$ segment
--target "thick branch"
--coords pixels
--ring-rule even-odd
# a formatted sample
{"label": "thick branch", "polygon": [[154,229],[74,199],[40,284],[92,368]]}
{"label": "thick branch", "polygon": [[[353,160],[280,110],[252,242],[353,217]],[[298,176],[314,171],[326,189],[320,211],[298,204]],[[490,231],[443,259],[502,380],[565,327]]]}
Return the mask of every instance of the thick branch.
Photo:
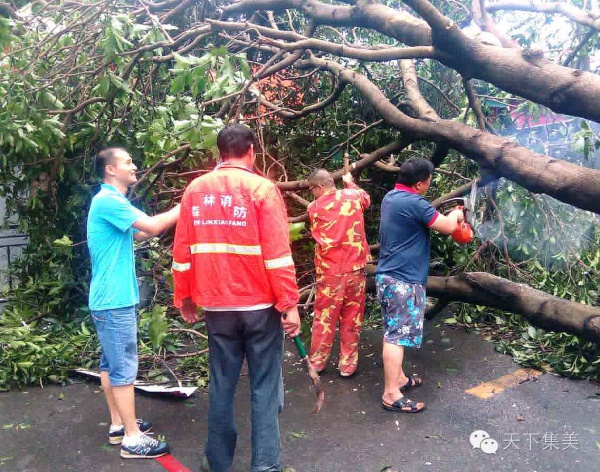
{"label": "thick branch", "polygon": [[[391,154],[399,152],[405,148],[413,142],[413,139],[407,135],[397,141],[384,146],[368,154],[361,154],[361,158],[359,161],[355,162],[350,165],[350,172],[356,172],[372,165],[377,161],[386,157]],[[281,191],[294,191],[308,188],[308,184],[306,180],[297,181],[279,182],[276,184]],[[334,179],[339,179],[346,172],[343,168],[331,174]]]}
{"label": "thick branch", "polygon": [[369,27],[377,30],[388,29],[394,31],[394,37],[398,37],[404,43],[410,45],[431,45],[431,34],[425,22],[404,11],[400,11],[369,0],[359,0],[352,6],[332,5],[313,0],[244,0],[232,4],[224,9],[223,19],[235,13],[249,13],[261,9],[279,12],[289,9],[301,10],[307,17],[312,19],[318,24],[323,24],[333,26],[356,26]]}
{"label": "thick branch", "polygon": [[479,128],[485,131],[486,127],[486,121],[481,106],[473,88],[469,80],[463,78],[463,85],[467,94],[468,99],[470,107],[472,108],[476,116]]}
{"label": "thick branch", "polygon": [[302,49],[318,50],[343,57],[375,62],[385,62],[395,60],[417,58],[426,58],[434,56],[434,48],[430,46],[423,46],[403,48],[397,48],[363,49],[316,39],[305,39],[290,43],[284,43],[264,37],[261,41],[287,51]]}
{"label": "thick branch", "polygon": [[82,102],[72,109],[66,110],[48,110],[47,113],[51,115],[66,114],[73,114],[78,113],[88,106],[92,104],[106,102],[108,99],[101,97],[93,97]]}
{"label": "thick branch", "polygon": [[429,104],[421,94],[418,84],[416,69],[412,60],[402,60],[400,63],[402,73],[402,77],[407,97],[410,100],[412,108],[416,111],[419,118],[430,121],[436,121],[440,119],[439,115],[437,113]]}
{"label": "thick branch", "polygon": [[[454,198],[463,196],[468,195],[471,190],[472,186],[472,182],[468,182],[460,187],[456,188],[444,195],[438,198],[431,202],[431,204],[434,208],[438,208],[444,201]],[[475,181],[476,186],[479,188],[483,187],[490,183],[490,180],[485,180],[480,177],[478,177]]]}
{"label": "thick branch", "polygon": [[405,1],[434,26],[436,40],[432,40],[432,31],[427,24],[404,11],[399,11],[368,0],[358,0],[353,7],[326,4],[311,0],[245,0],[226,7],[226,13],[253,11],[260,8],[281,11],[289,8],[300,10],[308,17],[319,23],[342,26],[356,26],[370,28],[412,46],[429,46],[435,43],[436,58],[465,77],[485,80],[508,92],[513,93],[545,106],[557,112],[585,118],[600,122],[600,76],[560,66],[544,58],[541,52],[486,46],[478,41],[467,38],[453,22],[444,16],[425,0],[409,0]]}
{"label": "thick branch", "polygon": [[433,122],[411,118],[399,111],[385,96],[380,89],[363,75],[332,62],[313,57],[298,63],[299,66],[320,67],[337,75],[339,80],[353,85],[387,123],[417,139],[424,139],[448,145],[477,162],[482,168],[498,176],[502,176],[536,193],[545,193],[557,199],[582,209],[600,213],[600,171],[583,167],[535,153],[508,140],[451,120],[440,120]]}
{"label": "thick branch", "polygon": [[495,21],[487,13],[484,6],[484,0],[473,0],[471,3],[471,10],[473,18],[483,31],[491,32],[501,43],[504,48],[519,48],[518,42],[514,40],[496,25]]}
{"label": "thick branch", "polygon": [[587,26],[600,32],[600,17],[596,16],[573,5],[566,2],[544,2],[533,0],[509,0],[507,1],[499,1],[486,5],[486,11],[491,12],[504,10],[517,11],[524,11],[543,14],[561,14],[575,22]]}
{"label": "thick branch", "polygon": [[600,308],[592,307],[552,296],[523,284],[518,284],[490,274],[481,272],[467,273],[452,277],[428,277],[427,290],[429,295],[446,299],[493,307],[522,315],[533,324],[546,330],[571,333],[589,341],[600,343]]}
{"label": "thick branch", "polygon": [[8,3],[0,2],[0,16],[3,16],[9,18],[16,18],[16,13],[14,9]]}

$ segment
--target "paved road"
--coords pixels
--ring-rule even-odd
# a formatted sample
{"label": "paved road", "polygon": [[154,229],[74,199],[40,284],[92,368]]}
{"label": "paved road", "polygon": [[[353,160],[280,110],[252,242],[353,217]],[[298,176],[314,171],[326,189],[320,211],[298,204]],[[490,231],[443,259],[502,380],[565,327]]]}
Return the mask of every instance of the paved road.
{"label": "paved road", "polygon": [[[509,357],[494,352],[492,344],[459,329],[429,325],[423,350],[408,352],[409,371],[424,375],[425,384],[412,392],[411,397],[428,403],[427,411],[414,415],[392,413],[381,410],[381,332],[370,331],[363,334],[359,372],[351,379],[341,379],[331,367],[323,375],[327,398],[325,406],[320,415],[309,414],[314,399],[307,378],[301,369],[291,343],[287,344],[285,371],[286,387],[286,409],[281,416],[284,464],[295,468],[296,472],[382,472],[388,465],[405,472],[424,471],[594,471],[600,469],[600,385],[589,382],[568,380],[548,373],[508,387],[498,382],[491,398],[484,399],[465,392],[483,383],[501,378],[520,369]],[[22,392],[0,393],[0,471],[44,472],[123,471],[165,471],[156,461],[122,461],[118,449],[104,444],[107,419],[100,390],[95,382],[77,379],[74,384],[64,387],[28,388]],[[198,470],[200,453],[204,444],[207,395],[201,392],[188,399],[138,395],[138,413],[152,419],[159,434],[165,435],[171,445],[174,457],[191,470]],[[236,400],[239,433],[237,454],[232,472],[248,471],[250,461],[248,378],[243,376]],[[475,430],[484,430],[497,442],[498,450],[493,454],[494,442],[488,439],[484,450],[471,446],[470,437]]]}

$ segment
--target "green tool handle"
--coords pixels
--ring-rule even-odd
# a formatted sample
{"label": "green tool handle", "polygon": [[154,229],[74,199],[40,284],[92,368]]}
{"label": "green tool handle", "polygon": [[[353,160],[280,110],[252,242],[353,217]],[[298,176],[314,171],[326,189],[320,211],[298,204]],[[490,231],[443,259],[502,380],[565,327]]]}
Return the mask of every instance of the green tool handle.
{"label": "green tool handle", "polygon": [[301,339],[300,340],[300,336],[297,336],[293,338],[293,339],[298,351],[301,358],[303,358],[307,357],[307,354],[304,346]]}

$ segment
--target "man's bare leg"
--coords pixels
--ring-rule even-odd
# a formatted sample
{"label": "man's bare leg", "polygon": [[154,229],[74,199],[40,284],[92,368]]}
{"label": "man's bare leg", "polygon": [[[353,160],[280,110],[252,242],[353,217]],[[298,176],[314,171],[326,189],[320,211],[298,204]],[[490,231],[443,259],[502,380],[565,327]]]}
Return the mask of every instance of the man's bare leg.
{"label": "man's bare leg", "polygon": [[406,378],[402,369],[402,366],[404,354],[404,347],[397,345],[388,343],[384,340],[383,345],[383,349],[384,385],[383,401],[391,405],[392,404],[403,396],[399,387],[405,384],[399,382],[402,377]]}
{"label": "man's bare leg", "polygon": [[136,436],[141,434],[137,421],[135,411],[135,398],[133,385],[127,385],[123,386],[111,386],[116,408],[124,426],[125,430],[125,436]]}
{"label": "man's bare leg", "polygon": [[101,383],[109,411],[112,425],[122,425],[123,423],[119,414],[116,404],[111,384],[110,385],[109,374],[105,371],[101,371]]}

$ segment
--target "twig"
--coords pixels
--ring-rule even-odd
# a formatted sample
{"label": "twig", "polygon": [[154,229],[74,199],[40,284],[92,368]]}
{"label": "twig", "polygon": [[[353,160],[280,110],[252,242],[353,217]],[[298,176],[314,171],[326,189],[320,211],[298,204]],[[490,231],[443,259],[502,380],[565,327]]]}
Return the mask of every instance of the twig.
{"label": "twig", "polygon": [[204,339],[208,339],[208,337],[202,333],[196,330],[188,328],[171,328],[167,331],[170,332],[182,332],[196,335]]}
{"label": "twig", "polygon": [[177,358],[185,358],[199,356],[208,352],[210,348],[206,348],[202,350],[189,353],[175,354],[173,353],[165,355],[164,358],[165,360]]}
{"label": "twig", "polygon": [[582,39],[576,47],[576,48],[572,50],[563,63],[563,66],[568,67],[570,64],[581,50],[589,41],[593,37],[599,32],[591,28],[587,33]]}

